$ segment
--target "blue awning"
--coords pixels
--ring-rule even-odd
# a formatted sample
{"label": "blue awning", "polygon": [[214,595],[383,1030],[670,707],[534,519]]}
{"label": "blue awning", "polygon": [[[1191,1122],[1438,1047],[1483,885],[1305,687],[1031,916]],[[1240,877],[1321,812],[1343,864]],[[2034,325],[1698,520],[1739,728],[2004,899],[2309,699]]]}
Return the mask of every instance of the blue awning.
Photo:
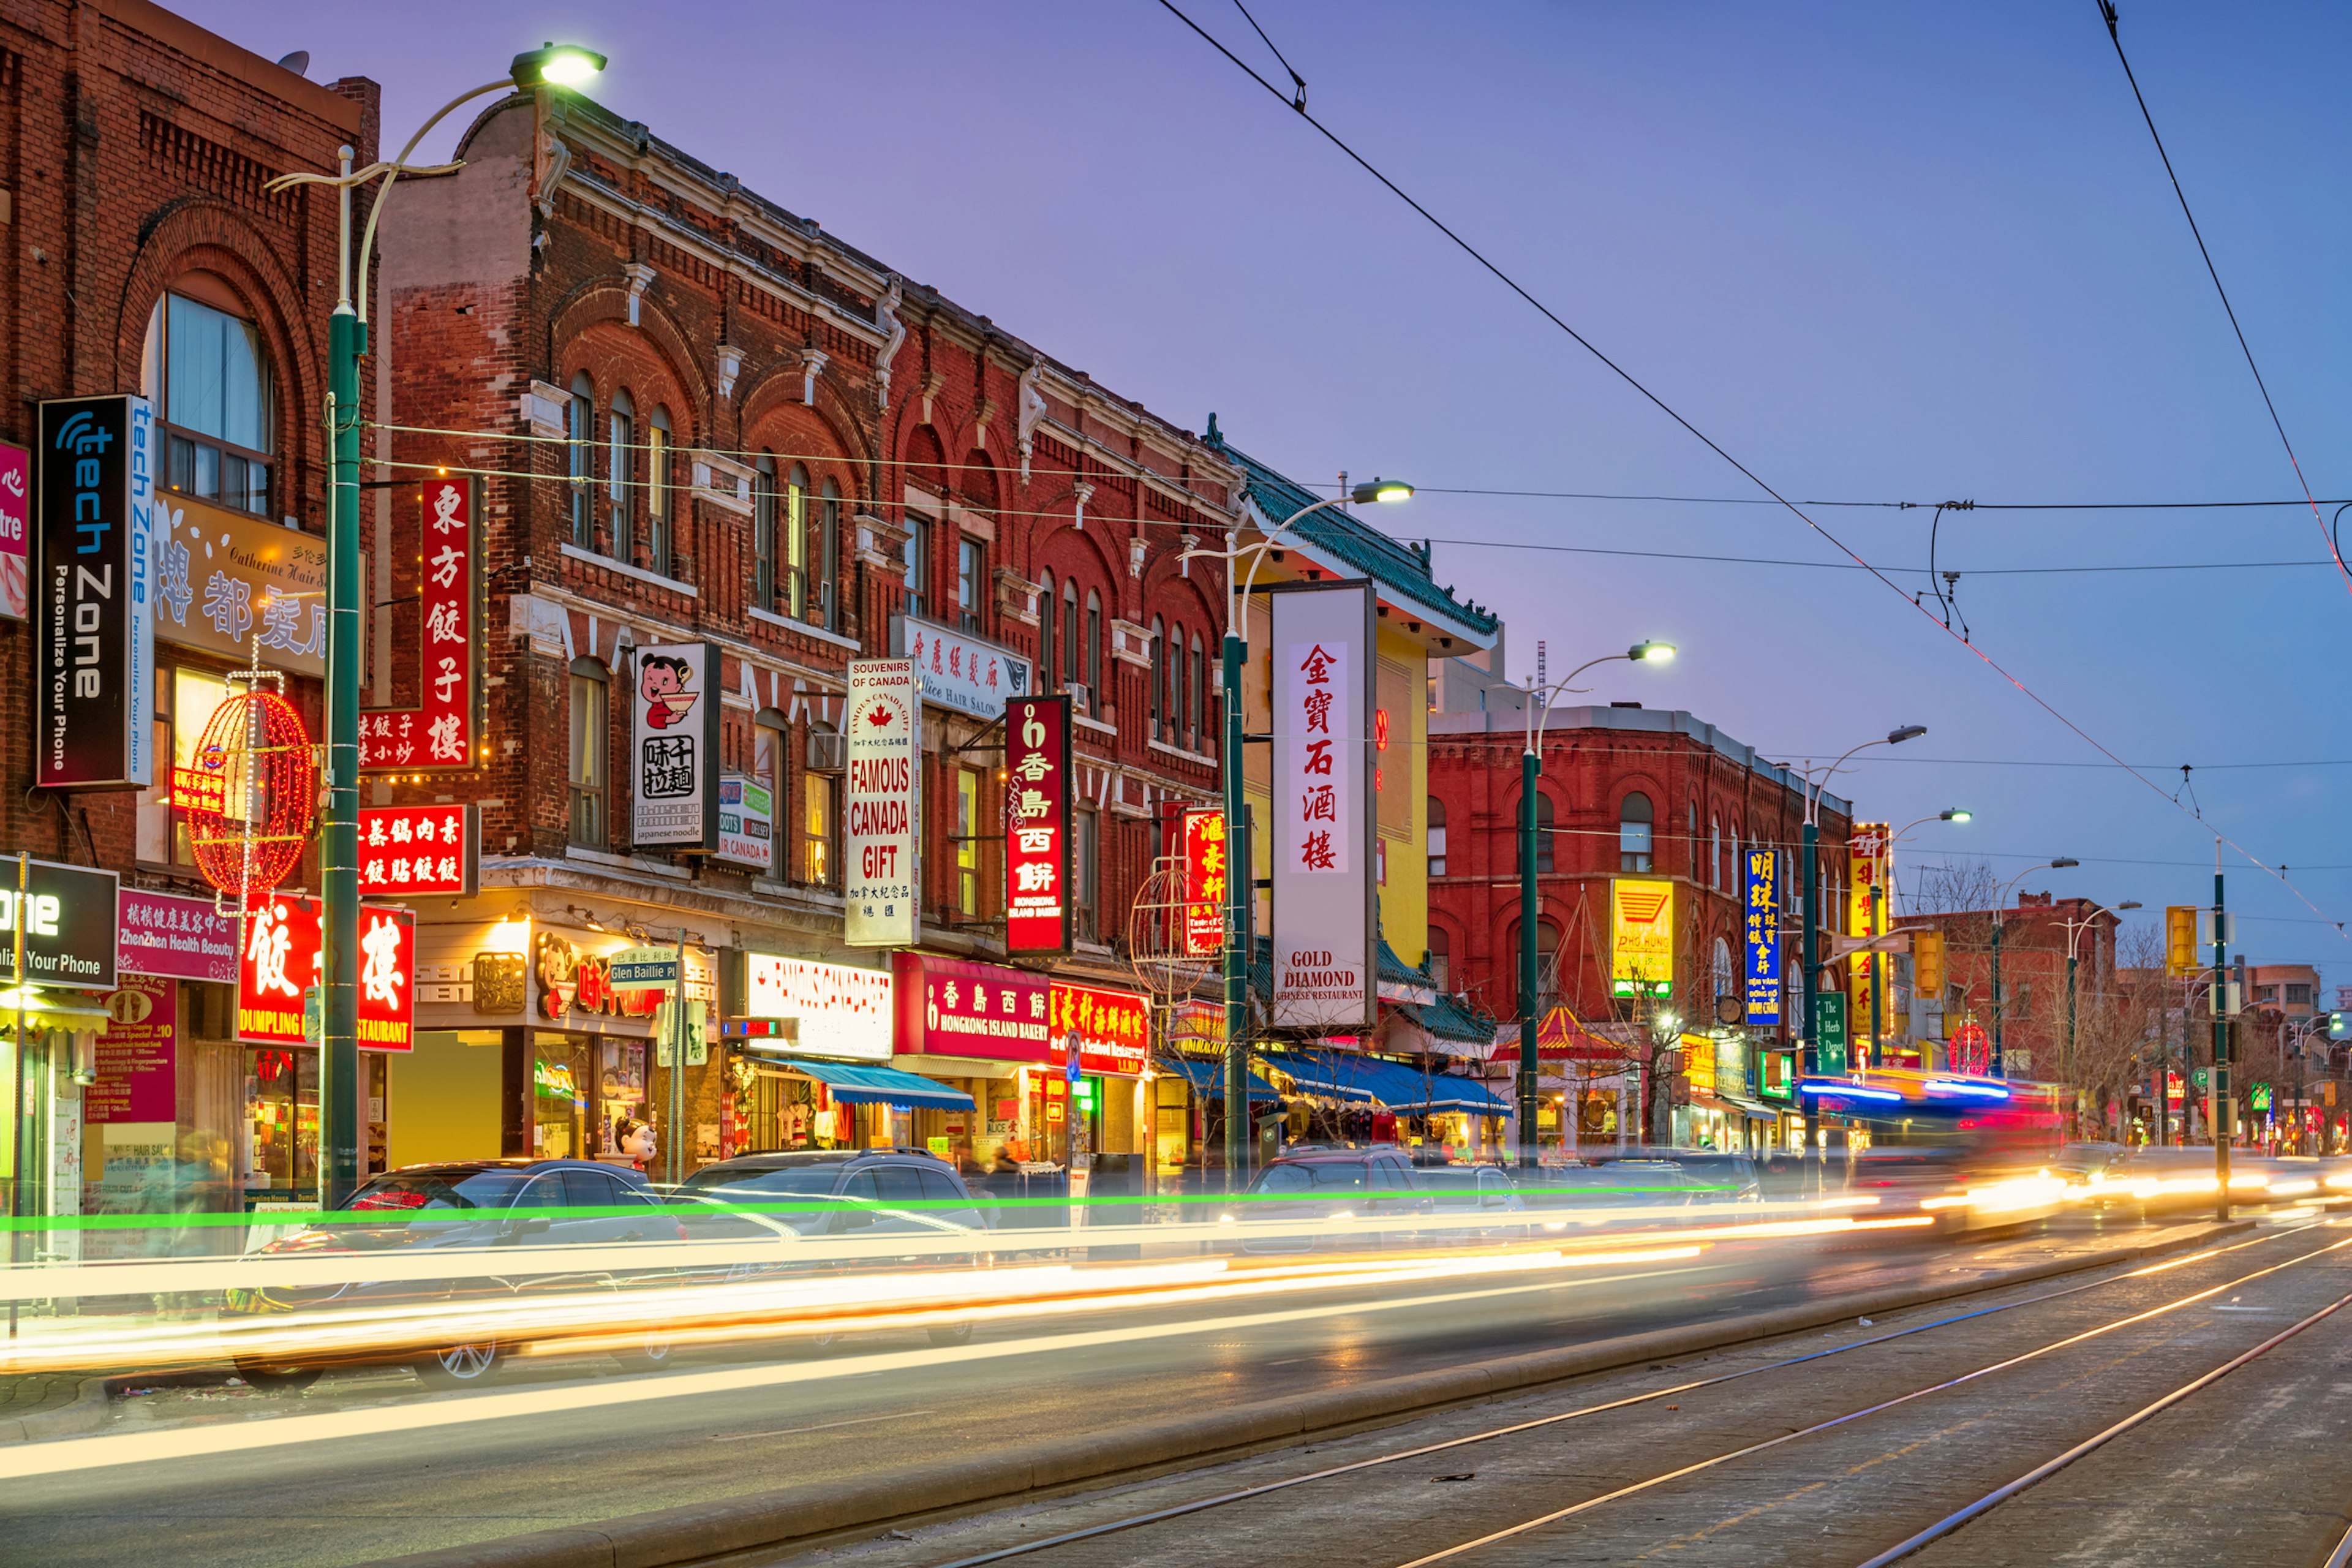
{"label": "blue awning", "polygon": [[1368,1065],[1363,1058],[1330,1052],[1268,1049],[1258,1053],[1267,1064],[1290,1077],[1307,1093],[1358,1103],[1373,1103],[1380,1098],[1365,1081],[1360,1068]]}
{"label": "blue awning", "polygon": [[[1190,1082],[1195,1091],[1214,1099],[1223,1099],[1224,1090],[1223,1062],[1219,1058],[1178,1055],[1171,1065]],[[1276,1101],[1279,1097],[1259,1074],[1252,1070],[1249,1076],[1248,1097],[1252,1103]]]}
{"label": "blue awning", "polygon": [[1481,1081],[1442,1072],[1427,1073],[1404,1064],[1339,1051],[1268,1051],[1261,1053],[1268,1063],[1292,1077],[1303,1091],[1357,1103],[1376,1103],[1402,1112],[1461,1111],[1482,1115],[1507,1115],[1509,1108]]}
{"label": "blue awning", "polygon": [[793,1059],[789,1064],[793,1069],[826,1084],[834,1099],[851,1103],[885,1104],[904,1109],[972,1110],[975,1104],[970,1095],[919,1076],[889,1068]]}

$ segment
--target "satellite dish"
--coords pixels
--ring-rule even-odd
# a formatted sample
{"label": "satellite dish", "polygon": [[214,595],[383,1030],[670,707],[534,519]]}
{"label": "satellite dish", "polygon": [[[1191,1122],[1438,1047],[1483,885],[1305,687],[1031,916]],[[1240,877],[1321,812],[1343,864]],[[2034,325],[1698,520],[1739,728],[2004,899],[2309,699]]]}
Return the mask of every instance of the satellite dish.
{"label": "satellite dish", "polygon": [[308,50],[296,50],[286,55],[278,61],[278,66],[299,76],[306,76],[310,58]]}

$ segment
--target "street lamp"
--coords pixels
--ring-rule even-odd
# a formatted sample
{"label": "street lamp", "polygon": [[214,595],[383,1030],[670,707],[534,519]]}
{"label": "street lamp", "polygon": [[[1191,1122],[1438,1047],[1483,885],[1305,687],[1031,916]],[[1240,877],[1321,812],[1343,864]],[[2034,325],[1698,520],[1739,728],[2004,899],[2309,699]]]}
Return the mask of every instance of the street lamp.
{"label": "street lamp", "polygon": [[[277,177],[263,187],[270,192],[309,183],[334,186],[339,193],[338,296],[330,322],[326,423],[331,439],[327,677],[327,801],[322,827],[323,961],[319,1142],[322,1207],[338,1208],[359,1185],[360,1098],[356,1021],[359,896],[357,871],[361,572],[358,526],[359,362],[368,346],[365,282],[375,230],[392,184],[403,173],[444,173],[460,165],[413,166],[407,161],[425,134],[457,107],[491,92],[574,86],[602,70],[605,57],[582,47],[550,44],[513,58],[508,76],[461,94],[428,118],[394,160],[352,169],[352,149],[341,149],[340,174],[293,174]],[[351,234],[352,189],[380,176],[382,183],[369,215],[356,265],[360,291],[355,302]]]}
{"label": "street lamp", "polygon": [[1536,864],[1537,780],[1542,771],[1538,743],[1553,700],[1564,691],[1576,690],[1570,683],[1587,669],[1621,659],[1640,665],[1670,663],[1677,649],[1671,644],[1645,638],[1622,652],[1589,660],[1538,692],[1532,685],[1525,689],[1527,722],[1523,747],[1517,837],[1520,883],[1519,999],[1519,1068],[1516,1099],[1519,1126],[1519,1163],[1524,1170],[1538,1164],[1538,1109],[1537,928],[1539,907]]}
{"label": "street lamp", "polygon": [[[1346,503],[1398,503],[1411,499],[1414,487],[1402,480],[1375,479],[1354,485],[1348,492],[1303,506],[1258,540],[1243,542],[1231,534],[1224,551],[1190,550],[1179,558],[1219,559],[1226,563],[1226,629],[1223,644],[1222,685],[1224,727],[1221,771],[1229,865],[1222,950],[1225,1023],[1224,1091],[1225,1163],[1228,1188],[1237,1192],[1244,1184],[1248,1155],[1247,1127],[1246,973],[1249,958],[1243,946],[1248,904],[1255,882],[1253,852],[1243,797],[1241,672],[1247,653],[1238,607],[1246,605],[1258,569],[1289,530],[1312,513]],[[1234,572],[1244,555],[1249,556],[1247,575],[1236,593]]]}
{"label": "street lamp", "polygon": [[[1913,821],[1889,836],[1886,847],[1890,887],[1883,889],[1874,884],[1872,890],[1872,910],[1871,930],[1867,934],[1874,938],[1885,933],[1885,923],[1892,918],[1892,884],[1895,847],[1917,827],[1936,821],[1966,823],[1972,819],[1972,813],[1964,808],[1953,807]],[[1874,1065],[1885,1065],[1877,1060],[1881,1043],[1879,1028],[1883,1007],[1882,990],[1884,955],[1874,951],[1869,954],[1870,976],[1870,1036]]]}
{"label": "street lamp", "polygon": [[1990,980],[1992,1026],[1988,1072],[1991,1078],[2006,1078],[2003,1050],[2003,998],[2000,963],[2005,921],[2004,909],[2011,892],[2024,878],[2043,869],[2074,868],[2080,864],[2076,858],[2062,857],[2024,868],[2001,888],[1995,900],[1990,945]]}
{"label": "street lamp", "polygon": [[2074,1084],[2077,1001],[2076,983],[2079,938],[2084,931],[2092,928],[2100,913],[2113,914],[2143,907],[2138,900],[2126,900],[2111,908],[2095,904],[2090,914],[2063,922],[2067,931],[2067,1028],[2063,1073],[2070,1098],[2068,1114],[2069,1135],[2078,1134],[2079,1095]]}

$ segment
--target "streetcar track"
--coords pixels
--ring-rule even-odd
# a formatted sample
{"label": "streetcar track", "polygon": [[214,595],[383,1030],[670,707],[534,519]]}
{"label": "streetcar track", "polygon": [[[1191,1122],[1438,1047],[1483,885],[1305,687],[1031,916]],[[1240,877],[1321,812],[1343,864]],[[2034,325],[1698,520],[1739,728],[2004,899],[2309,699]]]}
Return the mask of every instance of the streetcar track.
{"label": "streetcar track", "polygon": [[[1630,1407],[1885,1343],[2017,1309],[2044,1304],[2127,1280],[2151,1277],[2318,1227],[2315,1222],[2159,1261],[2054,1291],[1993,1305],[1749,1368],[1688,1382],[1213,1496],[1037,1540],[954,1559],[936,1568],[974,1568],[1176,1519],[1320,1481]],[[2224,1283],[2171,1305],[2184,1305],[2352,1243],[2348,1239]]]}
{"label": "streetcar track", "polygon": [[[2225,1290],[2351,1246],[2352,1237],[2344,1240],[2148,1310],[2116,1320],[1891,1399],[1647,1479],[1401,1564],[1399,1568],[1423,1568],[1518,1536],[1661,1486],[1894,1409],[1935,1394],[1963,1386],[1992,1374],[2186,1307]],[[2352,1301],[2347,1295],[2318,1314],[2179,1391],[2167,1397],[2166,1407],[2231,1370]]]}

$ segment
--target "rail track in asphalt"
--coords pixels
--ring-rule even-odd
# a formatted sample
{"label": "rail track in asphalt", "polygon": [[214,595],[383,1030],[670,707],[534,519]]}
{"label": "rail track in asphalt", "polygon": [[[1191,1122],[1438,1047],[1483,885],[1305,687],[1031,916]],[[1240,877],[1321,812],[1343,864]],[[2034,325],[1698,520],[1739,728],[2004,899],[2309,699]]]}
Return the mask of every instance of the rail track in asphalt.
{"label": "rail track in asphalt", "polygon": [[[1636,1392],[1097,1522],[942,1561],[889,1553],[893,1561],[927,1561],[930,1568],[970,1568],[1029,1557],[1049,1563],[1182,1560],[1162,1537],[1178,1521],[1269,1500],[1423,1460],[1519,1445],[1553,1428],[1645,1409],[1680,1412],[1683,1401],[1757,1379],[1815,1383],[1843,1357],[1854,1360],[2007,1314],[2057,1309],[2073,1299],[2184,1270],[2224,1266],[2250,1249],[2302,1245],[2293,1255],[2123,1314],[2105,1318],[2016,1352],[2000,1355],[1911,1388],[1681,1464],[1650,1471],[1505,1526],[1463,1536],[1408,1559],[1399,1568],[1420,1568],[1477,1555],[1507,1560],[1544,1535],[1664,1489],[1692,1482],[1724,1484],[1716,1475],[1855,1427],[1870,1419],[1985,1383],[2001,1374],[2169,1321],[2227,1292],[2263,1289],[2316,1259],[2352,1263],[2352,1237],[2317,1221],[2053,1290],[1999,1302],[1821,1349]],[[2352,1302],[2349,1292],[2337,1295],[2284,1329],[2147,1401],[2089,1437],[1994,1487],[1866,1560],[1870,1568],[1896,1562],[1919,1552],[2328,1320]],[[2329,1567],[2352,1568],[2352,1534]],[[2266,1312],[2234,1296],[2216,1310]],[[1476,1471],[1429,1478],[1437,1481],[1474,1481]],[[1776,1397],[1750,1394],[1747,1409]]]}

